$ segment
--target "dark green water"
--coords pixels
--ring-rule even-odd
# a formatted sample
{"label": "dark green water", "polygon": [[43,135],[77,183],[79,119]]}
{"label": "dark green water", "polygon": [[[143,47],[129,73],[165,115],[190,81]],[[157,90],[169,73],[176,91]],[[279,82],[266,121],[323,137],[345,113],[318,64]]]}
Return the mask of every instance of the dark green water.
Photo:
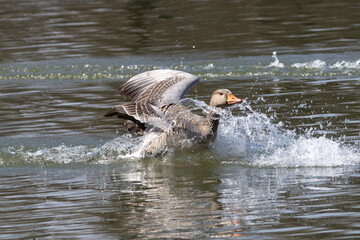
{"label": "dark green water", "polygon": [[[276,1],[185,1],[174,3],[167,1],[18,1],[1,1],[0,19],[0,239],[7,239],[162,239],[166,238],[197,239],[356,239],[360,237],[359,213],[360,205],[360,48],[360,4],[356,1]],[[188,150],[171,152],[160,158],[136,159],[136,148],[144,139],[127,135],[118,119],[109,119],[102,117],[111,106],[124,100],[114,92],[119,85],[137,73],[158,68],[180,69],[199,76],[202,81],[186,95],[199,107],[209,100],[209,94],[216,88],[228,88],[245,102],[223,111],[217,140],[209,146],[196,146]]]}

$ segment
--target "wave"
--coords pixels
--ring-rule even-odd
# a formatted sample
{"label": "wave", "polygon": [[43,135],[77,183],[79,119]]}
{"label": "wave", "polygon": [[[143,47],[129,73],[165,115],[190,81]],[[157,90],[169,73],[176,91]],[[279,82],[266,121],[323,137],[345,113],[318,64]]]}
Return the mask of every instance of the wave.
{"label": "wave", "polygon": [[295,63],[290,66],[294,68],[298,68],[315,69],[325,69],[327,66],[326,62],[318,59],[313,61],[301,63]]}
{"label": "wave", "polygon": [[360,69],[360,59],[356,61],[352,62],[351,61],[347,61],[341,60],[343,61],[337,61],[336,63],[332,64],[327,64],[326,62],[319,59],[316,60],[302,63],[297,63],[291,64],[291,67],[296,68],[316,69],[327,69],[325,68],[332,69],[336,69],[340,70],[345,69]]}
{"label": "wave", "polygon": [[346,68],[344,69],[360,69],[360,59],[354,62],[347,61],[341,60],[343,61],[338,61],[334,64],[328,67],[333,68],[342,69]]}
{"label": "wave", "polygon": [[293,131],[284,129],[282,123],[273,123],[272,119],[261,113],[252,112],[244,116],[232,116],[221,122],[218,137],[214,143],[214,148],[217,154],[224,159],[236,159],[241,156],[242,158],[241,163],[261,167],[332,167],[337,166],[352,165],[360,163],[360,152],[355,146],[346,144],[340,140],[327,138],[326,136],[316,136],[316,131],[312,130],[308,130],[305,135],[298,135]]}
{"label": "wave", "polygon": [[[353,62],[344,60],[338,61],[332,64],[330,63],[326,63],[324,60],[318,59],[314,60],[305,62],[299,62],[291,64],[290,65],[291,68],[300,69],[318,69],[322,70],[329,69],[336,69],[340,70],[347,69],[353,69],[355,70],[360,69],[360,59],[357,60]],[[269,67],[273,67],[280,68],[289,67],[282,63],[281,63],[277,56],[277,52],[273,52],[272,58],[273,57],[275,61],[271,63],[267,66]]]}
{"label": "wave", "polygon": [[[327,138],[326,136],[316,136],[315,131],[309,130],[300,136],[293,130],[285,129],[282,122],[275,123],[275,118],[252,110],[250,104],[246,103],[231,107],[230,110],[223,110],[217,138],[205,152],[200,152],[195,160],[202,159],[210,154],[221,163],[231,162],[259,167],[330,167],[360,164],[360,150],[353,145],[346,144],[339,140]],[[63,144],[56,147],[28,147],[20,146],[3,148],[0,153],[0,165],[24,164],[59,164],[76,163],[105,164],[118,161],[125,161],[139,158],[138,147],[145,141],[150,141],[155,135],[149,135],[144,138],[125,134],[98,146],[89,146],[85,145],[69,146]],[[198,103],[197,108],[203,109],[203,102],[193,100]],[[191,150],[183,150],[181,154],[192,154]],[[171,156],[166,156],[166,161],[171,161]],[[241,113],[233,116],[232,111]]]}
{"label": "wave", "polygon": [[42,165],[53,164],[82,163],[93,163],[97,164],[102,163],[110,163],[131,155],[135,146],[141,142],[140,138],[131,136],[130,134],[125,134],[99,146],[81,145],[73,146],[64,144],[54,147],[36,147],[14,146],[6,147],[0,150],[0,165],[10,165],[33,164],[38,164]]}
{"label": "wave", "polygon": [[[98,64],[97,60],[79,59],[69,64],[61,61],[41,62],[31,64],[27,63],[20,63],[9,65],[0,65],[0,80],[8,81],[19,80],[25,81],[32,80],[48,81],[49,80],[61,80],[82,81],[101,80],[128,79],[135,74],[150,70],[168,68],[187,71],[195,74],[204,80],[218,78],[258,76],[316,76],[320,75],[325,76],[340,76],[359,75],[360,65],[360,59],[354,60],[346,60],[350,56],[344,55],[333,55],[329,54],[319,55],[313,60],[309,60],[313,55],[282,55],[278,56],[276,52],[273,52],[273,61],[268,61],[266,57],[241,57],[205,60],[189,60],[153,61],[147,60],[142,64],[135,64],[136,60],[132,59],[128,61],[122,59],[118,64],[114,64],[115,59],[106,59],[103,64]],[[297,61],[300,59],[305,61]]]}

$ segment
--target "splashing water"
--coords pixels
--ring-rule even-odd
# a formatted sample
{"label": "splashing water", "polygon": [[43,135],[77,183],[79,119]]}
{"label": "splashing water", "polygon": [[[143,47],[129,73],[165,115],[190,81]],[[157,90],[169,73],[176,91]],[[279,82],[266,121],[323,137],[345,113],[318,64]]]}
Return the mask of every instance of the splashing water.
{"label": "splashing water", "polygon": [[290,66],[296,68],[315,69],[325,69],[327,65],[326,62],[318,59],[313,61],[302,63],[295,63]]}
{"label": "splashing water", "polygon": [[274,58],[274,62],[270,63],[268,67],[273,67],[284,68],[285,65],[279,61],[278,57],[277,59],[277,55],[276,51],[274,51],[272,57]]}
{"label": "splashing water", "polygon": [[295,131],[287,130],[283,128],[281,122],[275,124],[272,117],[268,117],[264,114],[252,111],[251,107],[248,105],[244,107],[251,111],[245,116],[235,116],[228,114],[221,122],[217,139],[213,144],[215,152],[222,158],[240,159],[243,163],[257,166],[286,167],[307,167],[322,166],[327,167],[332,166],[351,165],[360,163],[360,151],[353,146],[344,144],[339,140],[335,140],[324,137],[326,136],[315,137],[311,129],[304,135],[296,135]]}
{"label": "splashing water", "polygon": [[[289,66],[289,67],[297,69],[318,70],[323,70],[327,69],[332,70],[352,70],[356,72],[356,70],[360,69],[360,59],[357,60],[353,62],[349,61],[341,60],[343,61],[338,61],[335,63],[328,63],[323,60],[319,59],[317,59],[312,61],[306,62],[297,62],[290,65]],[[275,51],[274,50],[272,57],[275,60],[266,67],[284,68],[286,67],[284,63],[280,62],[280,61],[277,56],[277,52]],[[350,72],[344,72],[347,74]]]}
{"label": "splashing water", "polygon": [[129,134],[125,134],[124,136],[118,137],[99,146],[87,146],[83,145],[73,146],[69,146],[64,144],[54,147],[49,147],[33,148],[21,146],[17,147],[12,146],[4,149],[0,152],[0,165],[13,164],[38,164],[43,165],[47,164],[80,163],[107,163],[121,159],[131,155],[134,150],[134,146],[137,146],[141,141],[138,137],[134,137]]}
{"label": "splashing water", "polygon": [[[267,117],[265,114],[253,112],[247,113],[246,116],[234,116],[228,111],[224,111],[216,140],[212,145],[212,150],[218,155],[223,158],[238,160],[243,163],[258,166],[289,167],[322,166],[329,166],[350,165],[360,163],[360,154],[355,148],[343,144],[339,141],[329,139],[325,137],[313,137],[309,134],[305,136],[298,136],[292,131],[282,129],[282,123],[273,124],[271,117]],[[135,138],[126,134],[97,147],[83,146],[70,146],[62,145],[51,148],[44,148],[33,150],[29,150],[23,147],[16,148],[12,147],[7,149],[7,154],[14,155],[15,158],[21,158],[28,163],[56,163],[85,162],[104,163],[129,158],[139,158],[138,145],[152,139],[157,134],[147,136],[143,141],[139,138]],[[251,111],[250,105],[244,107]]]}
{"label": "splashing water", "polygon": [[[257,166],[278,167],[338,166],[345,165],[352,165],[360,163],[360,151],[353,146],[344,144],[339,140],[329,139],[324,136],[316,137],[309,130],[306,135],[298,135],[293,131],[284,129],[282,122],[274,123],[274,118],[252,110],[250,105],[245,100],[243,104],[231,107],[230,110],[239,110],[243,113],[239,116],[235,116],[228,110],[221,110],[222,118],[216,140],[210,146],[210,150],[225,161],[238,162],[242,164]],[[39,164],[80,162],[91,163],[107,163],[115,161],[123,161],[127,159],[140,158],[138,146],[157,137],[155,133],[142,138],[134,137],[128,134],[118,137],[99,146],[67,146],[63,144],[57,147],[47,148],[28,149],[24,147],[10,147],[0,152],[0,164],[8,164],[2,159],[10,159],[14,162]],[[208,111],[204,102],[193,99],[194,109],[200,109],[204,112]]]}
{"label": "splashing water", "polygon": [[293,167],[316,166],[331,166],[352,165],[360,162],[360,153],[355,151],[355,149],[348,146],[344,145],[339,142],[329,139],[323,136],[321,137],[309,137],[301,136],[298,138],[292,139],[282,148],[278,148],[273,154],[268,156],[263,155],[255,162],[261,166],[272,166]]}
{"label": "splashing water", "polygon": [[330,68],[345,69],[343,68],[348,69],[360,69],[360,59],[354,62],[352,62],[341,60],[343,61],[338,61],[334,64],[330,66]]}

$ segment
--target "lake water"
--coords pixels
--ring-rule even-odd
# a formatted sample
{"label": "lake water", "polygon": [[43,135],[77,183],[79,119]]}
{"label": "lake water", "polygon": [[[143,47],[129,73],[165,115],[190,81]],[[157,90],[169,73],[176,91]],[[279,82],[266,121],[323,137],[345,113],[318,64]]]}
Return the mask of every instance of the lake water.
{"label": "lake water", "polygon": [[[360,238],[360,4],[356,1],[228,1],[183,1],[179,2],[135,0],[131,1],[64,1],[1,1],[0,20],[0,239],[178,239],[355,239]],[[200,77],[201,81],[185,96],[193,99],[196,106],[209,101],[210,93],[216,88],[228,88],[245,102],[223,110],[217,140],[210,145],[172,151],[159,158],[140,159],[131,157],[143,138],[127,135],[119,119],[102,117],[111,106],[125,100],[116,93],[116,89],[131,76],[144,71],[165,68],[184,70]]]}

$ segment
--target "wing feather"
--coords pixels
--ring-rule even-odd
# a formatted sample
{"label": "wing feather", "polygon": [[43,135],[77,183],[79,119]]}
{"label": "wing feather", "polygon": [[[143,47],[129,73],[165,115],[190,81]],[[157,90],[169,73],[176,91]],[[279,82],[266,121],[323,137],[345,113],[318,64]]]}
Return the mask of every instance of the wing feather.
{"label": "wing feather", "polygon": [[112,110],[106,114],[108,116],[112,116],[116,114],[119,117],[130,120],[133,118],[137,121],[159,127],[164,129],[167,123],[166,119],[163,119],[164,113],[161,111],[167,106],[175,104],[181,100],[189,89],[199,81],[198,77],[186,72],[175,70],[163,69],[165,70],[154,70],[141,73],[132,77],[118,89],[119,93],[123,96],[130,98],[133,101],[114,106]]}
{"label": "wing feather", "polygon": [[161,70],[153,70],[138,74],[131,78],[118,89],[119,93],[123,96],[128,97],[133,101],[143,101],[150,102],[154,104],[159,107],[170,104],[175,103],[182,99],[188,90],[199,81],[198,77],[186,72],[175,70],[163,69]]}

